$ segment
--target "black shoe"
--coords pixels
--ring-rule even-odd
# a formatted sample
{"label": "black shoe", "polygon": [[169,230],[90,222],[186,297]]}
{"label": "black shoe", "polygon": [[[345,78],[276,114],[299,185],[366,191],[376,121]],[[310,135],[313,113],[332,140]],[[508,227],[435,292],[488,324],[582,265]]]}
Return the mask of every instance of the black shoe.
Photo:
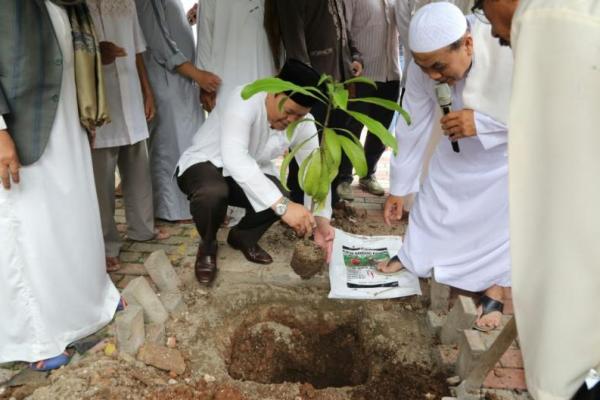
{"label": "black shoe", "polygon": [[195,275],[199,283],[209,285],[213,282],[216,276],[217,270],[217,254],[216,250],[212,253],[205,251],[202,245],[200,245],[197,254],[195,265]]}
{"label": "black shoe", "polygon": [[242,241],[237,238],[236,230],[231,229],[227,239],[227,243],[233,248],[242,252],[247,260],[254,263],[263,264],[271,264],[273,261],[272,257],[261,247],[257,244],[250,246],[246,246],[242,244]]}

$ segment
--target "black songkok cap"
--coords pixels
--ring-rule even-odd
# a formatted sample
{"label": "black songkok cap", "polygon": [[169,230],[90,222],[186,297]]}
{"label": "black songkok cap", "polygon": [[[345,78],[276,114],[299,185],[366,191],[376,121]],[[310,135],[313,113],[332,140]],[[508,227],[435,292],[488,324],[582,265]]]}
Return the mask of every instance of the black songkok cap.
{"label": "black songkok cap", "polygon": [[[295,59],[287,59],[278,76],[282,80],[287,81],[299,86],[309,86],[316,87],[320,79],[320,74],[310,66],[302,62]],[[296,93],[286,92],[292,100],[301,106],[309,108],[313,106],[318,100],[314,98],[301,93]]]}

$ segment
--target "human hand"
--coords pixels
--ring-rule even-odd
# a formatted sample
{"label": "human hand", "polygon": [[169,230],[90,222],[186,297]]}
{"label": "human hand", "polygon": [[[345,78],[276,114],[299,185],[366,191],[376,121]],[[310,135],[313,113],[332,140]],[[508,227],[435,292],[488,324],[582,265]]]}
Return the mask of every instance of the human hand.
{"label": "human hand", "polygon": [[211,112],[214,108],[216,105],[216,92],[207,92],[202,90],[200,93],[200,101],[203,107],[207,112]]}
{"label": "human hand", "polygon": [[384,221],[386,225],[391,226],[393,222],[400,221],[402,217],[403,211],[403,205],[404,199],[400,196],[389,195],[384,205]]}
{"label": "human hand", "polygon": [[469,109],[465,109],[463,110],[451,112],[444,116],[440,121],[444,135],[447,135],[451,141],[456,141],[465,137],[475,136],[477,134],[474,116],[474,111]]}
{"label": "human hand", "polygon": [[99,43],[99,47],[101,55],[101,61],[103,65],[110,64],[114,62],[116,58],[123,57],[127,56],[125,49],[116,45],[111,42],[103,41]]}
{"label": "human hand", "polygon": [[289,201],[286,213],[281,217],[282,221],[292,228],[298,236],[304,237],[312,235],[313,228],[316,224],[314,217],[303,205]]}
{"label": "human hand", "polygon": [[188,22],[190,25],[191,26],[195,25],[197,22],[197,16],[198,4],[196,3],[188,10],[187,14],[187,18]]}
{"label": "human hand", "polygon": [[317,245],[323,249],[326,253],[326,261],[329,262],[331,257],[333,242],[335,236],[335,232],[334,228],[330,225],[330,221],[328,219],[320,217],[316,217],[317,227],[314,233],[314,240]]}
{"label": "human hand", "polygon": [[93,149],[95,145],[96,132],[96,128],[94,127],[90,128],[92,129],[87,129],[86,132],[88,137],[89,145],[90,143],[90,148]]}
{"label": "human hand", "polygon": [[197,83],[203,91],[214,92],[218,89],[221,83],[220,77],[210,72],[202,70],[198,70],[198,72],[195,79]]}
{"label": "human hand", "polygon": [[146,120],[149,121],[153,119],[156,113],[156,109],[153,94],[151,93],[145,93],[144,96],[144,109]]}
{"label": "human hand", "polygon": [[0,130],[0,179],[4,188],[9,191],[11,187],[11,178],[13,183],[19,183],[20,179],[19,175],[20,163],[14,142],[9,134],[7,130]]}
{"label": "human hand", "polygon": [[355,77],[362,75],[363,69],[363,65],[358,61],[353,61],[351,65],[352,72]]}

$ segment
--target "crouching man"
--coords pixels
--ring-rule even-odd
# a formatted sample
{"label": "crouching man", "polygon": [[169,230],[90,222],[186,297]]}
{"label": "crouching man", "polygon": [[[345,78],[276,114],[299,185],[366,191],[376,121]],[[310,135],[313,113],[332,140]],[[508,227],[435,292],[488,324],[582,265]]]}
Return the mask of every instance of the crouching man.
{"label": "crouching man", "polygon": [[[241,96],[242,87],[237,87],[226,101],[219,103],[196,134],[192,145],[182,156],[178,165],[178,184],[190,201],[190,210],[201,238],[195,265],[195,274],[200,283],[209,284],[215,279],[217,268],[217,231],[223,222],[229,205],[245,208],[247,213],[237,226],[230,230],[227,241],[230,246],[241,251],[250,262],[268,264],[273,261],[270,255],[258,245],[258,240],[278,218],[294,229],[298,235],[310,235],[314,232],[315,241],[329,252],[334,233],[329,223],[331,209],[328,205],[314,217],[309,210],[311,200],[305,197],[303,205],[292,202],[286,197],[284,188],[275,176],[277,171],[272,162],[289,148],[310,139],[295,156],[299,164],[319,145],[314,124],[310,122],[299,124],[290,141],[284,133],[289,124],[305,117],[316,99],[300,94],[274,94],[260,93],[244,101]],[[302,86],[317,86],[320,76],[314,69],[296,60],[288,60],[279,74],[280,79]]]}

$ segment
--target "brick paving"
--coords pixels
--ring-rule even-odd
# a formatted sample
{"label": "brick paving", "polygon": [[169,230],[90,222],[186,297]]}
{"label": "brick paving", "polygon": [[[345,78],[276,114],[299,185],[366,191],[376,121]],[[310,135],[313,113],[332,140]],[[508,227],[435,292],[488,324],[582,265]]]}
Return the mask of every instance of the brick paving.
{"label": "brick paving", "polygon": [[[121,254],[122,268],[116,273],[112,273],[111,277],[117,286],[122,289],[134,278],[147,275],[143,263],[152,251],[164,249],[175,268],[193,265],[199,237],[194,225],[190,223],[177,224],[158,222],[159,227],[171,234],[171,238],[159,242],[151,241],[142,243],[125,240]],[[496,366],[489,374],[484,383],[484,389],[495,396],[496,400],[525,400],[530,398],[526,392],[526,385],[522,357],[516,341],[507,351]],[[374,221],[382,221],[383,205],[385,198],[372,195],[363,191],[357,186],[358,178],[354,180],[353,188],[355,199],[354,206],[367,209],[367,220]],[[437,349],[440,361],[451,371],[454,367],[458,356],[457,346],[439,345]],[[376,173],[376,178],[387,191],[389,187],[389,160],[391,152],[388,150],[383,154]],[[116,218],[120,232],[124,234],[126,230],[125,219],[121,199],[117,199],[117,205]],[[505,313],[510,316],[513,312],[512,299],[508,298],[505,303]],[[499,332],[494,332],[486,334],[486,339],[491,342]]]}

